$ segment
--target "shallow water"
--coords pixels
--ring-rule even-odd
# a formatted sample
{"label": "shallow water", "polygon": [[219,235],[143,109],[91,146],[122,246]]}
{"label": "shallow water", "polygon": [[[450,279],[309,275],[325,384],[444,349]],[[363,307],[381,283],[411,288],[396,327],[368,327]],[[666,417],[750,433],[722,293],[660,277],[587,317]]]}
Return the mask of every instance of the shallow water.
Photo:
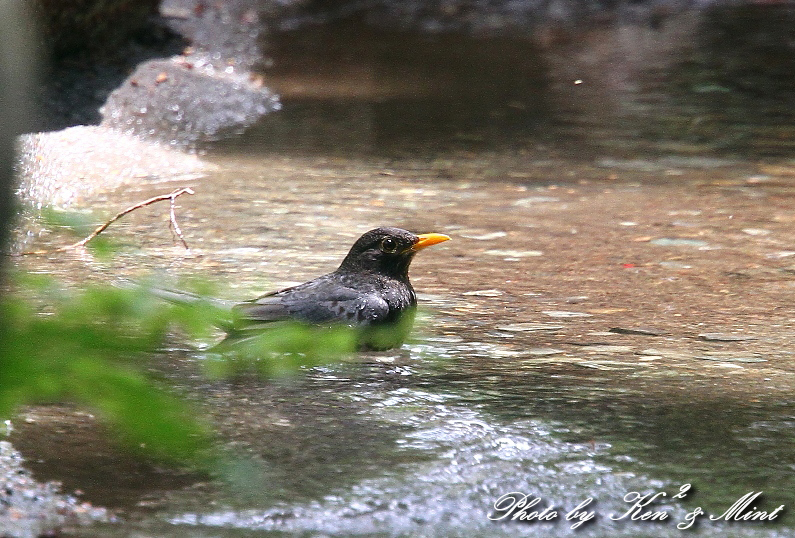
{"label": "shallow water", "polygon": [[[92,418],[63,408],[33,408],[11,439],[38,473],[84,491],[86,500],[121,509],[126,523],[82,531],[80,535],[239,536],[286,533],[304,535],[498,536],[503,535],[680,536],[676,524],[697,507],[717,517],[748,492],[765,492],[753,505],[769,512],[783,504],[787,510],[774,523],[699,521],[703,536],[787,536],[793,533],[793,435],[795,427],[792,293],[795,162],[775,143],[753,145],[704,136],[657,138],[635,130],[654,114],[688,115],[666,81],[679,80],[674,72],[652,87],[626,89],[617,115],[593,104],[613,92],[602,84],[585,103],[569,99],[564,108],[532,106],[512,93],[531,89],[558,103],[556,64],[524,39],[493,48],[468,45],[486,56],[512,50],[476,74],[465,61],[439,81],[469,90],[451,94],[434,86],[406,96],[401,53],[383,78],[384,50],[366,46],[327,77],[338,84],[306,86],[298,75],[280,71],[284,109],[236,141],[211,148],[206,156],[219,170],[191,183],[197,195],[179,198],[177,216],[191,251],[171,241],[166,210],[154,206],[137,212],[111,231],[125,246],[112,261],[97,261],[85,253],[60,254],[57,259],[26,258],[19,265],[53,274],[70,283],[147,275],[204,275],[220,283],[225,297],[242,299],[334,269],[357,235],[381,224],[445,233],[454,239],[417,255],[411,276],[425,314],[413,341],[399,351],[359,355],[342,364],[312,369],[296,379],[211,381],[198,374],[203,356],[179,342],[155,361],[168,380],[200,404],[216,425],[230,458],[215,480],[137,463],[101,443]],[[511,492],[525,493],[560,512],[555,522],[490,522],[498,497]],[[662,522],[611,520],[630,509],[623,497],[631,492],[668,494],[652,508],[670,515]],[[111,192],[93,208],[122,207],[165,190],[159,184]],[[565,515],[591,496],[595,520],[575,531]],[[70,430],[68,457],[49,437]],[[793,125],[783,116],[765,132],[786,133]],[[282,35],[292,52],[307,36]],[[671,499],[684,483],[694,486],[683,501]],[[654,102],[653,113],[637,114],[637,102]],[[435,42],[441,57],[455,45]],[[570,112],[573,105],[586,107],[589,114]],[[524,68],[508,68],[525,56]],[[658,76],[657,66],[640,74]],[[489,91],[507,86],[504,96]]]}

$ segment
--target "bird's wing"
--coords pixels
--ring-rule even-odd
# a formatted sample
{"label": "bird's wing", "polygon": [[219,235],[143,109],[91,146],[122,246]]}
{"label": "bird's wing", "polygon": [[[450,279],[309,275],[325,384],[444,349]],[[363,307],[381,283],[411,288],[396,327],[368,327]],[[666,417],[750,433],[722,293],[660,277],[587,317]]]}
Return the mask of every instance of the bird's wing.
{"label": "bird's wing", "polygon": [[233,311],[245,320],[265,322],[286,320],[291,318],[288,308],[281,301],[280,297],[274,294],[269,294],[258,299],[238,304],[233,307]]}
{"label": "bird's wing", "polygon": [[296,320],[314,323],[339,322],[358,325],[367,324],[384,320],[389,312],[389,307],[384,299],[372,293],[367,294],[344,286],[336,286],[330,287],[321,283],[310,282],[306,284],[264,295],[253,301],[236,305],[234,310],[245,320],[256,322],[268,322],[288,320]]}

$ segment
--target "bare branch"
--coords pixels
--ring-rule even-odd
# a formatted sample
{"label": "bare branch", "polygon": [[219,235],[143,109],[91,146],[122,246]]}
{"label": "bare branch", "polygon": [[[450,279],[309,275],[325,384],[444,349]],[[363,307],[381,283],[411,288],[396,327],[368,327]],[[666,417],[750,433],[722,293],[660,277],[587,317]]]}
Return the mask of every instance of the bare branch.
{"label": "bare branch", "polygon": [[77,242],[69,245],[53,249],[24,252],[21,254],[45,254],[53,252],[61,252],[85,246],[90,241],[96,237],[105,230],[113,223],[129,213],[146,206],[165,200],[170,200],[170,225],[180,239],[185,248],[190,249],[176,220],[175,205],[176,198],[183,194],[194,194],[193,188],[188,187],[184,187],[175,190],[168,194],[159,195],[138,203],[125,209],[95,229],[91,234]]}
{"label": "bare branch", "polygon": [[[187,243],[177,222],[175,210],[175,203],[176,197],[183,193],[182,192],[174,191],[170,199],[170,226],[174,232],[179,238],[184,246],[186,250],[191,250],[190,249]],[[190,188],[186,188],[188,189],[183,191],[189,194],[193,194],[193,192]]]}

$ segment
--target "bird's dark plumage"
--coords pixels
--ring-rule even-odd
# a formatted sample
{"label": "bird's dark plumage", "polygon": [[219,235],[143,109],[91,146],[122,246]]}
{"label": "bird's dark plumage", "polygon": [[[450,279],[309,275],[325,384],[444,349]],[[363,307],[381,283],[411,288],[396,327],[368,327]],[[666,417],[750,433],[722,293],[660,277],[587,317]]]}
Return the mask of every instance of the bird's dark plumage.
{"label": "bird's dark plumage", "polygon": [[[332,324],[339,323],[355,327],[366,328],[395,325],[395,330],[407,331],[411,324],[405,324],[404,316],[412,315],[416,305],[416,296],[408,276],[409,266],[416,252],[423,248],[449,239],[446,235],[436,234],[416,235],[400,228],[377,228],[362,235],[354,244],[336,271],[299,285],[266,294],[254,300],[235,305],[233,309],[247,328],[256,328],[274,321],[295,320],[316,324]],[[388,348],[400,346],[406,334],[395,334],[381,343],[364,341],[363,348]]]}
{"label": "bird's dark plumage", "polygon": [[[232,337],[243,336],[276,322],[291,320],[321,325],[343,324],[363,329],[359,340],[361,349],[387,349],[400,346],[411,327],[416,303],[416,296],[408,276],[409,266],[416,252],[426,247],[448,240],[448,236],[440,234],[416,235],[403,229],[384,227],[365,232],[354,244],[337,270],[302,284],[266,294],[254,300],[236,304],[225,301],[215,301],[217,306],[230,306],[234,314],[234,324],[225,327]],[[202,300],[198,297],[176,291],[153,289],[154,294],[173,302],[190,302]]]}

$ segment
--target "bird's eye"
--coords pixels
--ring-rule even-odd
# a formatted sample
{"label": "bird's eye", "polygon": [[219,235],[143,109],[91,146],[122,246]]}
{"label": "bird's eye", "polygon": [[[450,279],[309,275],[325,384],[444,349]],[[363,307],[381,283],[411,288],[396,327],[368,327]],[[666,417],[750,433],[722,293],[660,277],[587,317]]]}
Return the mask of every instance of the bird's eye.
{"label": "bird's eye", "polygon": [[381,249],[383,252],[391,254],[397,252],[398,248],[398,244],[396,240],[390,237],[386,237],[381,242]]}

